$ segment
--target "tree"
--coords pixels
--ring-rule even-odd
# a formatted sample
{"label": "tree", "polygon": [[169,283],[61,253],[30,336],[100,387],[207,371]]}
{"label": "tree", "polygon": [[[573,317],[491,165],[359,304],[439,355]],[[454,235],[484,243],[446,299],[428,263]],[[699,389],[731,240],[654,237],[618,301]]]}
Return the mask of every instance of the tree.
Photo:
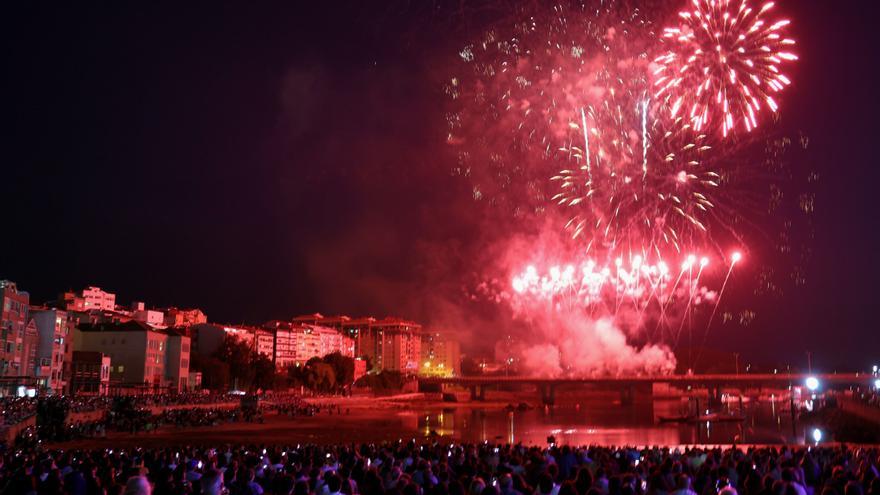
{"label": "tree", "polygon": [[313,357],[303,365],[294,365],[287,368],[286,377],[289,383],[294,386],[303,386],[317,392],[328,393],[338,393],[354,382],[354,359],[337,353],[326,354],[323,358]]}
{"label": "tree", "polygon": [[368,387],[375,393],[386,393],[398,391],[403,387],[403,376],[400,371],[384,370],[376,374],[367,374],[360,378],[356,383],[357,386]]}
{"label": "tree", "polygon": [[337,384],[337,378],[334,370],[332,366],[326,363],[321,362],[317,362],[307,367],[307,383],[310,389],[327,393],[335,391]]}
{"label": "tree", "polygon": [[253,379],[252,388],[266,390],[271,390],[275,388],[276,384],[276,373],[275,364],[265,355],[254,353],[252,357]]}
{"label": "tree", "polygon": [[254,357],[254,353],[247,344],[229,335],[226,335],[223,342],[215,353],[215,357],[228,364],[232,385],[240,389],[247,389],[254,383],[255,371],[253,367]]}
{"label": "tree", "polygon": [[337,381],[340,387],[348,386],[354,382],[354,371],[355,367],[353,358],[345,356],[343,356],[339,351],[323,356],[323,362],[332,366],[336,375]]}
{"label": "tree", "polygon": [[191,362],[193,370],[198,371],[202,373],[202,387],[209,390],[222,391],[228,390],[230,383],[230,374],[229,365],[218,358],[213,356],[204,356],[197,353],[192,353]]}
{"label": "tree", "polygon": [[288,381],[291,386],[306,386],[306,372],[305,367],[297,365],[290,365],[287,369],[287,377]]}

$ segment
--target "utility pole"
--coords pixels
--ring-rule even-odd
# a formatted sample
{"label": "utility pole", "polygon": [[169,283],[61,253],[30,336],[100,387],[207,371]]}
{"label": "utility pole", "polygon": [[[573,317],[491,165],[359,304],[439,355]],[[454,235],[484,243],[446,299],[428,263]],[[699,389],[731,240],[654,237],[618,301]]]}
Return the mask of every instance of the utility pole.
{"label": "utility pole", "polygon": [[735,359],[735,373],[738,377],[739,373],[739,353],[734,353]]}
{"label": "utility pole", "polygon": [[808,363],[808,373],[812,375],[812,352],[808,350],[806,352]]}

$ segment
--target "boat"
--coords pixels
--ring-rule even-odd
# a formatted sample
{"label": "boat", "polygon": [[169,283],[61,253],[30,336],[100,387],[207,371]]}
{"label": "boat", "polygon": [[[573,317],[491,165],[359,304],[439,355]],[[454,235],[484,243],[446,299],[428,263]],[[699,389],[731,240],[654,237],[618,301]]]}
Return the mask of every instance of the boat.
{"label": "boat", "polygon": [[698,416],[697,420],[700,422],[741,422],[745,421],[745,417],[741,414],[725,413],[709,413],[702,415]]}

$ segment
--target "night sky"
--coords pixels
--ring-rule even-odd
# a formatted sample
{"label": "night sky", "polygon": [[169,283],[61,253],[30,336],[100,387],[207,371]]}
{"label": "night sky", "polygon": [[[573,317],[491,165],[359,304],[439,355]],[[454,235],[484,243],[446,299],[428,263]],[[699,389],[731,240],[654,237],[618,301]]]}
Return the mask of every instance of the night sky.
{"label": "night sky", "polygon": [[[0,277],[14,280],[40,303],[67,289],[98,285],[117,293],[120,301],[203,308],[213,321],[254,323],[311,312],[403,316],[469,333],[498,332],[497,321],[455,303],[485,237],[481,231],[486,211],[472,199],[469,183],[448,173],[454,160],[445,142],[443,80],[458,48],[489,21],[500,4],[472,3],[462,11],[441,2],[337,2],[305,9],[297,1],[264,8],[215,5],[207,8],[142,2],[73,8],[21,2],[3,7],[2,139]],[[809,164],[820,173],[814,218],[815,235],[804,287],[787,290],[784,296],[747,303],[759,309],[751,326],[711,337],[710,346],[767,361],[802,363],[806,350],[813,350],[815,367],[860,369],[880,360],[880,333],[876,324],[880,250],[877,147],[878,3],[870,1],[788,1],[778,5],[791,17],[801,59],[792,71],[793,87],[784,95],[782,128],[810,136]]]}

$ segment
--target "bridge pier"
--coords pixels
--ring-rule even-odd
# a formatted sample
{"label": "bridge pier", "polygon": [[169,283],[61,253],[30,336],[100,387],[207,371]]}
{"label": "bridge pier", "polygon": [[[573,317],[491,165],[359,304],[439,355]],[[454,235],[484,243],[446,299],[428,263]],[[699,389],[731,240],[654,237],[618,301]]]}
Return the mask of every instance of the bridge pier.
{"label": "bridge pier", "polygon": [[545,385],[539,385],[538,388],[541,396],[542,404],[546,406],[550,406],[555,405],[555,392],[556,386],[552,384],[547,384]]}
{"label": "bridge pier", "polygon": [[720,408],[723,404],[723,393],[722,388],[719,384],[718,386],[708,386],[708,405],[710,409],[715,409]]}
{"label": "bridge pier", "polygon": [[470,397],[472,401],[485,401],[485,391],[486,385],[472,385],[468,388],[470,388]]}
{"label": "bridge pier", "polygon": [[628,406],[638,403],[651,403],[653,400],[653,385],[650,383],[631,383],[621,385],[619,389],[621,405]]}

